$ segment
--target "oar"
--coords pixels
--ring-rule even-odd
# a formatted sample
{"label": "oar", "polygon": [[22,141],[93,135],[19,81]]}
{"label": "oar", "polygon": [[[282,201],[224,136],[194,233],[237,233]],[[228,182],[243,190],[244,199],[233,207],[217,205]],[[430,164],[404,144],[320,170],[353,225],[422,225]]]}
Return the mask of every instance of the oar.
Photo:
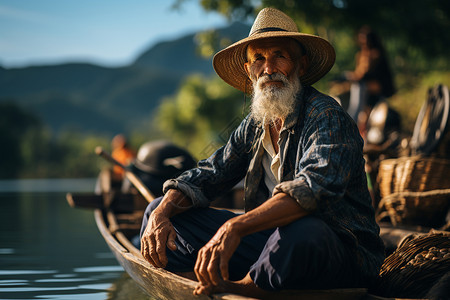
{"label": "oar", "polygon": [[126,178],[131,182],[147,201],[150,202],[154,200],[155,198],[153,194],[150,191],[142,182],[139,177],[138,177],[128,168],[119,162],[115,159],[109,154],[104,151],[102,147],[99,146],[95,148],[95,150],[96,154],[102,157],[113,164],[118,166],[122,168],[124,170]]}

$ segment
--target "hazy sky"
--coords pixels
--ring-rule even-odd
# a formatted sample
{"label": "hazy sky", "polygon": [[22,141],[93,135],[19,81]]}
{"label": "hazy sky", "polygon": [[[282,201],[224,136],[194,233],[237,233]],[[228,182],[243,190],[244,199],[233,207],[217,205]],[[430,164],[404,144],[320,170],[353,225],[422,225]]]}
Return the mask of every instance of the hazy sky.
{"label": "hazy sky", "polygon": [[91,62],[107,66],[120,66],[131,62],[141,53],[156,42],[175,38],[187,33],[191,33],[199,30],[225,26],[226,20],[218,14],[204,12],[196,0],[189,0],[181,6],[181,10],[176,11],[170,8],[176,0],[0,0],[0,65],[7,68],[20,67],[31,65],[54,64],[64,62]]}

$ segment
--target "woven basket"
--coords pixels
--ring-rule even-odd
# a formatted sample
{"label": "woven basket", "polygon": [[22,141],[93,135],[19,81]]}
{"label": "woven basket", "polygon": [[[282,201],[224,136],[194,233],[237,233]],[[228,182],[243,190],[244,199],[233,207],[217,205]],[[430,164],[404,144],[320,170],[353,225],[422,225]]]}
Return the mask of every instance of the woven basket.
{"label": "woven basket", "polygon": [[399,246],[396,251],[386,258],[381,268],[376,293],[385,297],[420,298],[424,297],[434,284],[443,276],[450,271],[450,243],[450,233],[444,232],[431,231],[427,234],[407,236]]}
{"label": "woven basket", "polygon": [[378,180],[380,188],[380,192],[382,197],[395,193],[407,191],[418,192],[428,191],[438,189],[446,189],[450,188],[450,160],[429,157],[427,158],[417,156],[413,157],[403,157],[395,159],[389,159],[381,161],[379,167]]}
{"label": "woven basket", "polygon": [[388,215],[394,225],[400,224],[419,225],[433,227],[441,226],[445,223],[445,219],[447,212],[450,207],[450,160],[427,157],[429,158],[417,157],[404,157],[396,159],[388,159],[380,162],[379,170],[377,179],[382,199],[379,204],[377,220],[381,220],[384,216]]}

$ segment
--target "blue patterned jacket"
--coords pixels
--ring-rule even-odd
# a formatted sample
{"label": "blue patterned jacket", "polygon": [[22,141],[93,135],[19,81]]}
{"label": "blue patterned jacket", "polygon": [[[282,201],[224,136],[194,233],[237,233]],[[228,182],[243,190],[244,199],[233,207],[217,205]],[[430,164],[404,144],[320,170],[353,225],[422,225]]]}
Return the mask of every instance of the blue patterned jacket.
{"label": "blue patterned jacket", "polygon": [[[306,210],[325,221],[354,252],[359,267],[369,278],[377,276],[384,259],[384,247],[379,235],[379,227],[376,223],[370,195],[367,187],[362,150],[363,142],[355,123],[336,101],[311,87],[304,87],[299,94],[295,112],[287,117],[280,133],[279,148],[282,173],[281,182],[275,187],[273,194],[284,192],[291,196]],[[200,161],[197,168],[187,171],[177,178],[166,182],[164,186],[165,191],[172,188],[179,189],[192,199],[194,206],[208,206],[209,200],[227,191],[245,177],[245,209],[248,211],[258,206],[270,197],[263,179],[262,157],[264,150],[260,142],[263,127],[248,115],[233,133],[227,143],[206,160]]]}

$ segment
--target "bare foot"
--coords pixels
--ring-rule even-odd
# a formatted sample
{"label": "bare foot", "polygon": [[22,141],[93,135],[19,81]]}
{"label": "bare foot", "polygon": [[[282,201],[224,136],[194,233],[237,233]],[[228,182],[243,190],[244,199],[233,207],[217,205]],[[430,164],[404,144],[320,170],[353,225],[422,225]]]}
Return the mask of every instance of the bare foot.
{"label": "bare foot", "polygon": [[230,293],[237,294],[249,297],[254,297],[260,299],[270,299],[273,294],[272,292],[266,291],[256,286],[248,273],[246,277],[241,280],[237,281],[221,281],[218,285],[214,286],[208,285],[207,286],[199,284],[196,287],[194,291],[194,295],[206,294],[207,295],[223,293]]}

